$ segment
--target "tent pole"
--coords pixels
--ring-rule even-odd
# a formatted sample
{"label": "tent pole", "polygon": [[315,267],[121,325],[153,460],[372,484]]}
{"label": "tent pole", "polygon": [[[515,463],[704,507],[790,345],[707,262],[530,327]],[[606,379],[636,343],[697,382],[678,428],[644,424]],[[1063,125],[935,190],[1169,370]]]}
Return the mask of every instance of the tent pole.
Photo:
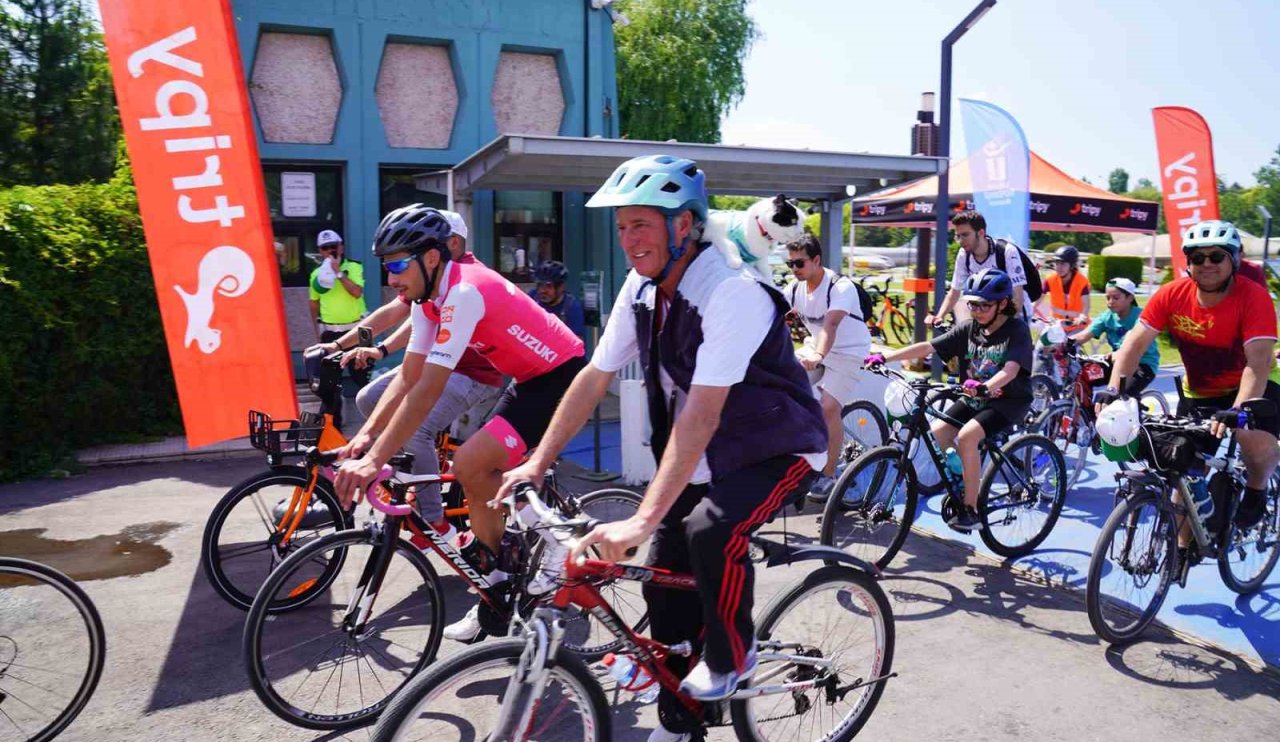
{"label": "tent pole", "polygon": [[1156,245],[1158,235],[1154,231],[1151,235],[1150,252],[1150,271],[1148,285],[1149,294],[1154,294],[1156,282]]}

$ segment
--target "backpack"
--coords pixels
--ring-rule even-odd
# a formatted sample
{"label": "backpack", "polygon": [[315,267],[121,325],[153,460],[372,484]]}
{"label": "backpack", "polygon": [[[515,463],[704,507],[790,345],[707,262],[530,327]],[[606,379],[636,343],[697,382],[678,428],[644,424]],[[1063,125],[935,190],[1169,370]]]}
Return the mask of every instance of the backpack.
{"label": "backpack", "polygon": [[[1025,251],[1015,244],[1027,282],[1023,289],[1032,302],[1039,300],[1043,294],[1043,285],[1036,265]],[[1007,274],[1005,252],[1005,247],[1010,244],[1005,240],[991,240],[998,269]],[[969,253],[965,253],[966,266],[972,275],[972,270]]]}
{"label": "backpack", "polygon": [[[866,323],[874,314],[874,300],[863,286],[848,276],[837,272],[829,283],[826,300],[829,312],[832,291],[836,282],[842,279],[848,280],[853,286],[857,293],[858,303],[861,316],[855,318]],[[800,281],[795,281],[791,287],[790,305],[794,306]]]}

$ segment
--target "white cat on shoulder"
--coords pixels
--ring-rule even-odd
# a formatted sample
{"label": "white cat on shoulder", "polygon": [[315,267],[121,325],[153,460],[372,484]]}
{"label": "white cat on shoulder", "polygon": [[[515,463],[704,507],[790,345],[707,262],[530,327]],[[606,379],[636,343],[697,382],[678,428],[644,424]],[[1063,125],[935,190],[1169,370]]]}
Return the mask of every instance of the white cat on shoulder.
{"label": "white cat on shoulder", "polygon": [[774,245],[793,241],[803,236],[804,230],[797,204],[781,194],[771,199],[762,199],[753,204],[745,211],[711,210],[701,238],[713,244],[724,256],[730,267],[737,268],[747,263],[767,281],[773,283],[772,270],[768,261],[769,254]]}

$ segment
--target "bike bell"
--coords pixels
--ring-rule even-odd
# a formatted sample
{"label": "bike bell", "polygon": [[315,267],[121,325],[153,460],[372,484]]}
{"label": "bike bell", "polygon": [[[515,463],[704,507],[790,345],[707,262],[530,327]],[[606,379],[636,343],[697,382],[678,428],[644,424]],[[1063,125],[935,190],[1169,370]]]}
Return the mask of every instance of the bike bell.
{"label": "bike bell", "polygon": [[1107,459],[1114,462],[1124,462],[1133,460],[1137,457],[1139,433],[1141,428],[1138,402],[1134,397],[1115,401],[1105,407],[1099,414],[1095,428],[1101,440],[1101,448]]}

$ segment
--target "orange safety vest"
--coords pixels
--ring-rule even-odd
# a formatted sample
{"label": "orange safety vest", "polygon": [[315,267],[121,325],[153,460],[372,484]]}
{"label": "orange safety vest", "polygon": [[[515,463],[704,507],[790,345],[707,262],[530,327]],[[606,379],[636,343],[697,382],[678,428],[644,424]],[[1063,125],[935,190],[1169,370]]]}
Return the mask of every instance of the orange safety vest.
{"label": "orange safety vest", "polygon": [[[1083,299],[1084,294],[1089,287],[1089,280],[1077,270],[1074,274],[1068,290],[1064,291],[1063,283],[1061,277],[1055,272],[1046,278],[1044,284],[1050,296],[1051,309],[1054,319],[1068,319],[1068,313],[1077,313],[1085,311]],[[1074,323],[1068,327],[1069,331],[1083,328],[1086,323]]]}

